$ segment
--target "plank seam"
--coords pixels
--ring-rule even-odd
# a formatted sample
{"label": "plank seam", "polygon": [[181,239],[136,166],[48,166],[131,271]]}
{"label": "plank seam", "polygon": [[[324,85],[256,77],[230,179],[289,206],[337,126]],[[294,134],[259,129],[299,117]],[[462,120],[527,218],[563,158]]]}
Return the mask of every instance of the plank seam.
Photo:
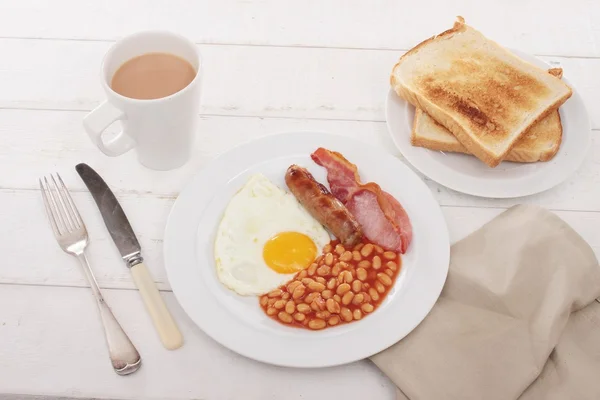
{"label": "plank seam", "polygon": [[[281,48],[316,49],[346,50],[369,51],[374,51],[407,52],[409,49],[385,47],[376,47],[372,48],[366,47],[336,46],[312,45],[293,44],[288,45],[257,43],[213,42],[202,42],[194,41],[194,44],[204,46],[227,46],[250,47]],[[118,39],[79,38],[43,37],[38,37],[0,36],[0,40],[28,40],[51,41],[82,42],[113,43]],[[588,55],[570,55],[540,54],[534,53],[535,56],[542,57],[556,57],[569,58],[592,59],[600,59],[600,56]]]}

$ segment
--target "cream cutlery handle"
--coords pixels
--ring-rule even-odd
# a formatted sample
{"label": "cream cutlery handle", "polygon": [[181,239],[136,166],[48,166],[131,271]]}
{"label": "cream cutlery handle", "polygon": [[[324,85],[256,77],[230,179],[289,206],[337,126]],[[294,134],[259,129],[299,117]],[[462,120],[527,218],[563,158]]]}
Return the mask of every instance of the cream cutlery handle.
{"label": "cream cutlery handle", "polygon": [[136,285],[145,304],[147,310],[150,315],[161,340],[165,348],[172,350],[179,348],[183,345],[183,337],[165,304],[154,282],[147,269],[142,262],[131,267],[131,272]]}
{"label": "cream cutlery handle", "polygon": [[76,255],[80,261],[95,298],[103,325],[106,340],[113,368],[118,375],[128,375],[138,370],[141,365],[141,357],[133,344],[116,319],[109,307],[106,303],[97,283],[84,252]]}

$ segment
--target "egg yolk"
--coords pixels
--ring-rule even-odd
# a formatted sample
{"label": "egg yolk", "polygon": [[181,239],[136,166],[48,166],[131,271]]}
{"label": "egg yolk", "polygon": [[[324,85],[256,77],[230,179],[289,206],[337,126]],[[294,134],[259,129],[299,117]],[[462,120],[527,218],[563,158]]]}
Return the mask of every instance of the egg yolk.
{"label": "egg yolk", "polygon": [[317,247],[310,237],[297,232],[283,232],[274,236],[267,241],[263,248],[263,258],[267,265],[276,272],[284,274],[291,274],[302,270],[306,268],[315,260],[317,253]]}

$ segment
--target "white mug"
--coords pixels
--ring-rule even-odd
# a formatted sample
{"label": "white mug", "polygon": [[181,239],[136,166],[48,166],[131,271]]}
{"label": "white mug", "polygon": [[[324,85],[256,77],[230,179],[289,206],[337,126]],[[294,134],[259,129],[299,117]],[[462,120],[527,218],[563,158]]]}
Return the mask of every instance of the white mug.
{"label": "white mug", "polygon": [[[103,153],[109,156],[119,156],[135,147],[140,163],[149,168],[157,170],[168,170],[182,166],[189,159],[197,130],[199,117],[201,59],[196,45],[185,38],[173,33],[157,31],[148,31],[134,34],[117,41],[109,50],[102,63],[101,72],[101,83],[108,99],[88,114],[83,121],[84,127],[90,138]],[[156,52],[173,54],[186,60],[196,69],[196,75],[190,84],[183,89],[169,96],[157,99],[143,100],[125,97],[112,90],[110,84],[113,76],[120,66],[130,59],[143,54]],[[109,140],[103,139],[102,134],[114,121],[120,121],[123,130]]]}

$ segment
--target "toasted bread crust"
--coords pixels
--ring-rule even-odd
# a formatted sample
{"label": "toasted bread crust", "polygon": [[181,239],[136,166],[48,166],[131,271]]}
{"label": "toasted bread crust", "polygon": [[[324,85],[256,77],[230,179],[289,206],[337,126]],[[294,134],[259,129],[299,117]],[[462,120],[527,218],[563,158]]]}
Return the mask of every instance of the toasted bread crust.
{"label": "toasted bread crust", "polygon": [[[518,140],[537,123],[547,116],[567,100],[572,94],[572,90],[565,85],[568,89],[567,93],[556,99],[532,120],[520,126],[516,134],[504,141],[503,152],[493,152],[484,146],[471,132],[467,132],[462,124],[454,117],[459,113],[451,113],[437,106],[430,97],[397,80],[395,72],[407,57],[412,55],[435,40],[441,40],[467,28],[463,20],[460,16],[452,28],[422,42],[400,57],[393,70],[390,79],[390,83],[397,94],[415,106],[424,110],[433,118],[455,135],[455,136],[468,151],[480,159],[490,167],[495,167],[509,154],[511,149]],[[516,157],[529,160],[532,155],[525,155]],[[510,52],[506,51],[508,56],[521,60]],[[468,118],[477,119],[476,114]],[[535,69],[541,69],[535,65]],[[555,148],[554,153],[559,150]]]}
{"label": "toasted bread crust", "polygon": [[[543,162],[551,160],[559,150],[562,139],[562,134],[563,130],[560,121],[560,115],[558,111],[554,110],[558,119],[558,125],[553,125],[555,129],[559,130],[558,138],[552,147],[541,150],[538,148],[524,148],[517,145],[513,147],[504,160],[513,162],[530,163],[541,161]],[[460,142],[456,141],[450,143],[441,141],[425,136],[419,134],[419,129],[421,118],[427,117],[421,109],[416,109],[411,136],[411,145],[425,148],[435,151],[450,152],[467,154],[472,155]],[[444,129],[445,128],[433,120],[432,122]]]}
{"label": "toasted bread crust", "polygon": [[[445,31],[437,35],[431,37],[418,44],[414,47],[402,55],[392,69],[392,73],[390,77],[390,84],[395,91],[398,84],[395,79],[395,75],[393,72],[403,61],[406,57],[416,52],[429,43],[438,38],[439,38],[451,35],[462,30],[464,30],[465,22],[464,18],[462,16],[458,16],[452,28]],[[398,95],[401,96],[401,94],[397,92]]]}

